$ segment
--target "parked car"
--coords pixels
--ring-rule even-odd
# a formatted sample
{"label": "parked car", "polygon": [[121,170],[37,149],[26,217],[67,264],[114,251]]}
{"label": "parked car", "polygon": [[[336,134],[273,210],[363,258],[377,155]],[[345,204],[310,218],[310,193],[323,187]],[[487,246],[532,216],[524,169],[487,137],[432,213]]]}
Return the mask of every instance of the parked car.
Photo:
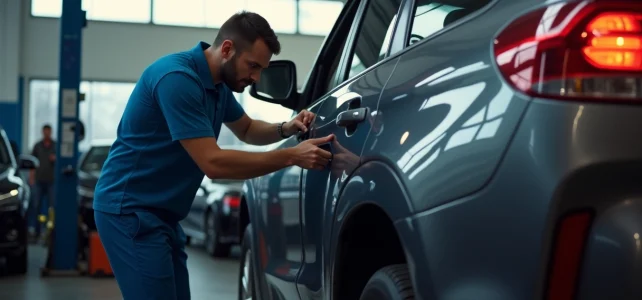
{"label": "parked car", "polygon": [[199,240],[203,240],[207,253],[214,257],[222,257],[229,256],[231,247],[239,244],[239,208],[242,191],[243,181],[238,180],[212,179],[205,177],[194,198],[192,206],[187,217],[180,222],[188,238],[188,243],[194,238]]}
{"label": "parked car", "polygon": [[[253,97],[296,110],[305,108],[317,114],[309,134],[274,144],[271,149],[291,148],[307,138],[335,135],[333,143],[321,146],[332,151],[333,159],[327,170],[303,170],[295,166],[245,182],[241,208],[241,227],[244,231],[238,299],[638,299],[640,295],[640,234],[642,230],[642,63],[642,7],[640,1],[442,0],[348,0],[332,31],[326,39],[301,91],[296,91],[296,68],[291,61],[273,61],[250,91]],[[285,214],[274,208],[295,199],[298,224],[284,224]],[[284,174],[295,174],[298,190],[293,195]],[[299,230],[282,230],[295,225]]]}
{"label": "parked car", "polygon": [[[211,179],[204,177],[200,187],[194,196],[194,200],[187,217],[183,220],[180,223],[187,237],[187,244],[191,243],[192,238],[204,241],[205,248],[208,254],[214,257],[224,257],[229,256],[232,247],[240,243],[239,221],[240,211],[239,210],[243,184],[243,180]],[[251,151],[259,149],[259,147],[240,145],[228,145],[221,148]]]}
{"label": "parked car", "polygon": [[29,205],[28,183],[23,180],[19,174],[19,170],[36,169],[39,163],[35,157],[28,155],[20,155],[16,148],[8,138],[4,130],[0,126],[0,257],[4,258],[4,266],[7,273],[12,274],[23,274],[27,272],[28,258],[27,245],[28,247],[28,232],[27,213]]}
{"label": "parked car", "polygon": [[104,164],[107,158],[111,146],[113,142],[112,140],[93,140],[86,152],[82,153],[79,160],[77,169],[78,179],[78,188],[77,186],[79,208],[81,217],[90,230],[96,230],[95,227],[93,207],[93,200],[95,187],[101,173]]}

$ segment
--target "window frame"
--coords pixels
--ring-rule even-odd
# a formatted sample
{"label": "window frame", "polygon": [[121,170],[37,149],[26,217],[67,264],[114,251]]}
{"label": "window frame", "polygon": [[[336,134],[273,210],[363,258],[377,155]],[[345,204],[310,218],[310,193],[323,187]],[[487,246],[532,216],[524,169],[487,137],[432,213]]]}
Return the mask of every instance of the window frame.
{"label": "window frame", "polygon": [[392,35],[386,46],[388,48],[383,52],[385,53],[383,59],[353,76],[349,76],[350,68],[355,51],[359,35],[358,35],[363,24],[366,11],[371,1],[377,1],[375,0],[362,0],[360,4],[360,11],[358,11],[357,19],[353,23],[349,37],[346,43],[351,43],[346,45],[342,54],[342,61],[340,64],[341,70],[340,68],[342,78],[337,79],[342,81],[336,85],[340,86],[342,83],[358,77],[365,73],[372,68],[387,60],[391,47],[397,33],[398,24],[400,23],[400,15],[406,3],[413,0],[401,0],[397,12],[397,17],[394,21]]}
{"label": "window frame", "polygon": [[488,2],[480,8],[460,19],[437,31],[432,34],[425,37],[421,40],[411,45],[407,45],[411,34],[414,20],[414,14],[419,0],[408,0],[409,4],[409,13],[406,17],[407,26],[404,30],[403,34],[404,36],[403,40],[397,41],[396,47],[398,50],[394,54],[401,54],[436,37],[445,33],[465,23],[478,17],[494,6],[500,0],[488,0]]}

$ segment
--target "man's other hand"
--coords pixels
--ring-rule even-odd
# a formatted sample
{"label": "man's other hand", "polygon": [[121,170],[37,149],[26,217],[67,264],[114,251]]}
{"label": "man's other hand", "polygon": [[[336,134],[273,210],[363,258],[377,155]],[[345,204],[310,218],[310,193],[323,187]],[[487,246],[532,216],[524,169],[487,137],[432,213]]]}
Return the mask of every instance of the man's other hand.
{"label": "man's other hand", "polygon": [[306,169],[312,169],[323,170],[327,165],[332,157],[331,153],[320,148],[318,146],[332,141],[334,139],[334,135],[329,135],[324,137],[305,140],[295,147],[293,148],[292,154],[293,152],[292,162],[299,167]]}
{"label": "man's other hand", "polygon": [[284,134],[290,136],[295,134],[300,131],[304,133],[308,131],[310,125],[315,118],[315,114],[306,110],[302,110],[295,118],[288,122],[283,125],[283,130]]}

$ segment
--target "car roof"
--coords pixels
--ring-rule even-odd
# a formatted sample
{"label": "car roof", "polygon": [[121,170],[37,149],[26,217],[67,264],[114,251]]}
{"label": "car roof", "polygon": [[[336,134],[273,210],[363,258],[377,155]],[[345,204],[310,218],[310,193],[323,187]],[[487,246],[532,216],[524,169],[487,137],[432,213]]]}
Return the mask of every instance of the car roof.
{"label": "car roof", "polygon": [[90,143],[90,147],[109,147],[113,144],[114,140],[112,139],[92,139]]}

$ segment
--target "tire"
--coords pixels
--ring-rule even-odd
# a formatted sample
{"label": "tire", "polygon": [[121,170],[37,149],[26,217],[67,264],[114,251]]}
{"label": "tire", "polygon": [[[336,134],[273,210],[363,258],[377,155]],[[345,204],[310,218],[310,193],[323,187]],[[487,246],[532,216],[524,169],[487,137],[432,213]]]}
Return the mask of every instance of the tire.
{"label": "tire", "polygon": [[251,241],[252,235],[252,230],[250,225],[248,225],[245,230],[241,245],[240,268],[238,280],[238,300],[246,300],[257,299],[256,295],[255,282],[256,277],[254,273],[253,256]]}
{"label": "tire", "polygon": [[210,256],[215,257],[228,257],[230,254],[232,245],[223,243],[220,242],[218,236],[218,225],[215,216],[215,212],[211,211],[206,215],[205,245],[206,251]]}
{"label": "tire", "polygon": [[413,300],[415,299],[413,287],[411,282],[408,268],[406,264],[400,264],[398,265],[392,265],[381,268],[372,276],[366,285],[360,297],[360,300]]}
{"label": "tire", "polygon": [[19,254],[7,257],[6,262],[6,269],[8,274],[13,275],[23,275],[27,273],[28,265],[28,239],[27,220],[23,220],[24,224],[21,229],[19,233],[21,241],[21,246],[22,250]]}

